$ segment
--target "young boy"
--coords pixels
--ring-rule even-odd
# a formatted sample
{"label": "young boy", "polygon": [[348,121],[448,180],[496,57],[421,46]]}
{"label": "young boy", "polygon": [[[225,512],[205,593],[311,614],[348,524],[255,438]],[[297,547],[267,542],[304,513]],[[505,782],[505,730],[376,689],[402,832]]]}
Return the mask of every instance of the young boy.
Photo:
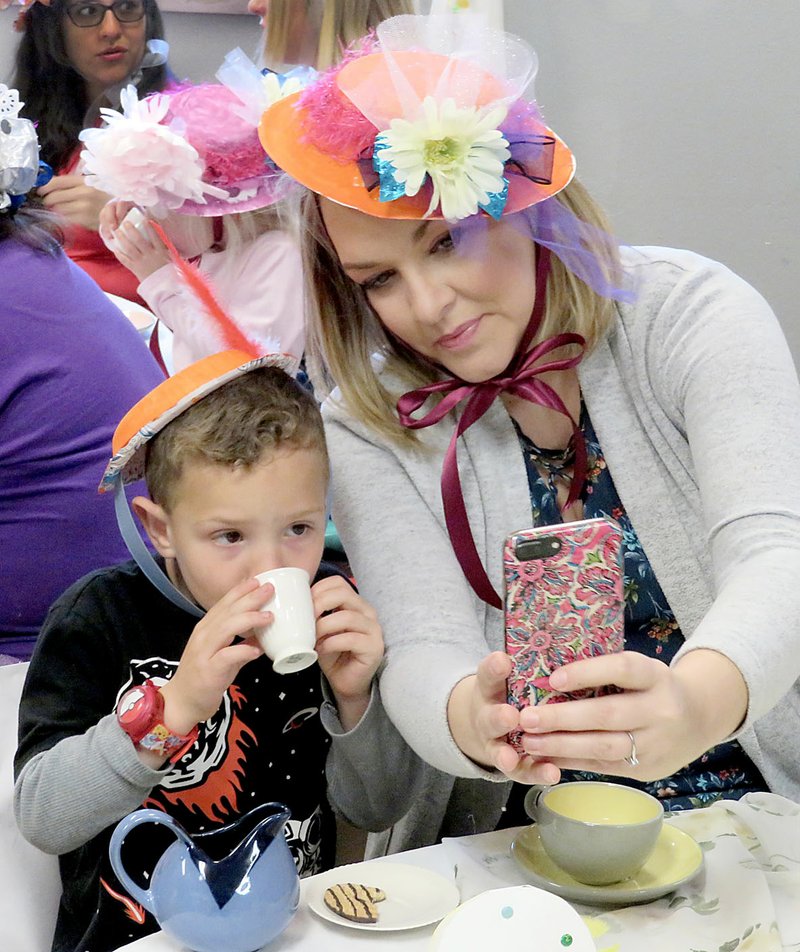
{"label": "young boy", "polygon": [[[321,419],[315,401],[280,367],[280,358],[251,359],[239,352],[225,352],[196,363],[158,386],[119,425],[104,485],[137,478],[146,455],[145,472],[150,498],[136,497],[134,508],[162,562],[167,577],[154,586],[134,562],[96,572],[76,583],[54,604],[35,649],[21,705],[14,808],[23,834],[41,849],[59,854],[64,889],[53,948],[57,952],[107,952],[157,929],[157,922],[125,894],[110,868],[106,847],[116,821],[144,804],[174,816],[191,835],[225,826],[264,801],[282,801],[291,808],[288,838],[302,876],[333,866],[336,826],[325,788],[335,808],[353,823],[377,830],[387,827],[408,809],[419,764],[384,716],[373,680],[383,654],[381,631],[374,611],[335,570],[320,563],[324,544],[328,466]],[[304,567],[312,578],[319,662],[333,698],[326,701],[316,666],[290,675],[276,675],[251,630],[269,624],[270,583],[258,584],[255,574],[282,566]],[[165,845],[159,827],[146,826],[126,840],[125,867],[144,883]],[[129,710],[134,697],[136,729],[118,715]],[[170,584],[189,601],[180,608]]]}

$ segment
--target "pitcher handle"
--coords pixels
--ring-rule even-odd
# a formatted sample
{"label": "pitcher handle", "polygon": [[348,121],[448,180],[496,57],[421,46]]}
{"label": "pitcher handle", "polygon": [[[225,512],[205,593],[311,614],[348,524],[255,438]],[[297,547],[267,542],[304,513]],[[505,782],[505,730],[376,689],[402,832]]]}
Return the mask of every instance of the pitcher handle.
{"label": "pitcher handle", "polygon": [[109,855],[112,867],[118,879],[133,899],[155,916],[154,899],[151,889],[144,890],[131,879],[124,867],[121,858],[121,849],[126,837],[132,829],[144,823],[152,822],[169,827],[177,837],[191,850],[193,846],[192,841],[183,829],[173,818],[159,810],[149,809],[142,809],[133,812],[122,819],[114,830],[109,845]]}

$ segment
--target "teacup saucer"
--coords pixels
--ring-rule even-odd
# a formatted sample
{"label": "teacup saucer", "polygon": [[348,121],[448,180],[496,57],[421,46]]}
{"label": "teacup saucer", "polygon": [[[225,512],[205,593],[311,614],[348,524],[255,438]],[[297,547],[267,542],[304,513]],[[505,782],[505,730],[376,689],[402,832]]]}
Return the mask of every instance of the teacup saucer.
{"label": "teacup saucer", "polygon": [[605,886],[594,886],[580,883],[555,864],[545,852],[536,825],[527,827],[516,836],[511,847],[512,856],[531,883],[569,900],[600,906],[633,905],[652,901],[671,892],[694,877],[703,867],[703,854],[698,844],[686,833],[665,823],[650,857],[636,876],[621,882]]}

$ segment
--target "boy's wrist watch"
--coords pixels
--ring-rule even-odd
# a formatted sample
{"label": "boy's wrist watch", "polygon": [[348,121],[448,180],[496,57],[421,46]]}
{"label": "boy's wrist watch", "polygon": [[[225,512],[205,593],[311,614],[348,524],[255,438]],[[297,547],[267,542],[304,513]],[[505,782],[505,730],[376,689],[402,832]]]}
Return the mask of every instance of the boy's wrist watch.
{"label": "boy's wrist watch", "polygon": [[197,725],[186,735],[179,735],[170,730],[164,723],[164,697],[154,682],[149,679],[142,684],[131,687],[123,694],[118,703],[116,713],[118,722],[137,748],[153,752],[169,758],[170,762],[175,762],[185,753],[198,737],[199,729]]}

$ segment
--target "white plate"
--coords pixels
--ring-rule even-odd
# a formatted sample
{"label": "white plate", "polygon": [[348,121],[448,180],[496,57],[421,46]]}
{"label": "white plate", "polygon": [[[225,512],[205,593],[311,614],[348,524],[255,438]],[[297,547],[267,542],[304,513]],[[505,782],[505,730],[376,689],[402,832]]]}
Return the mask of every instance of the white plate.
{"label": "white plate", "polygon": [[[372,861],[338,867],[302,881],[301,901],[305,901],[313,912],[321,918],[338,926],[373,931],[396,931],[416,928],[437,922],[458,905],[461,898],[455,884],[438,874],[423,868],[392,862]],[[377,904],[379,915],[377,923],[359,923],[340,917],[325,906],[322,895],[329,886],[346,881],[382,888],[387,898]]]}
{"label": "white plate", "polygon": [[141,334],[149,330],[155,322],[155,316],[152,312],[135,302],[109,292],[104,292],[109,300],[117,306],[120,311],[127,317]]}

